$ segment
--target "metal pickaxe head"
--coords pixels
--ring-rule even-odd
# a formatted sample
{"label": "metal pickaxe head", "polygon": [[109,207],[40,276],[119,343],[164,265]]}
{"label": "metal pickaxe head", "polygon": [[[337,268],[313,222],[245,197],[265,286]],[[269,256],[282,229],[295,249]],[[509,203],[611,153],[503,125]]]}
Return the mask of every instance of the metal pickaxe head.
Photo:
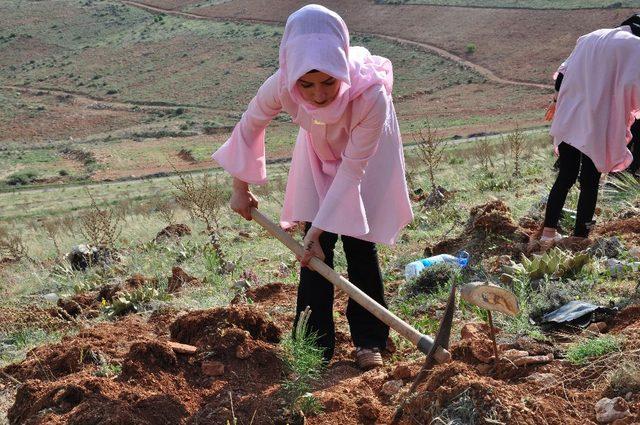
{"label": "metal pickaxe head", "polygon": [[[454,282],[451,288],[446,307],[434,340],[429,342],[432,344],[424,363],[421,369],[417,375],[409,391],[410,395],[414,393],[418,386],[426,377],[430,369],[436,364],[448,362],[451,360],[451,355],[448,350],[454,313],[456,308],[456,286]],[[402,415],[402,406],[400,406],[396,412],[393,423],[396,423]]]}

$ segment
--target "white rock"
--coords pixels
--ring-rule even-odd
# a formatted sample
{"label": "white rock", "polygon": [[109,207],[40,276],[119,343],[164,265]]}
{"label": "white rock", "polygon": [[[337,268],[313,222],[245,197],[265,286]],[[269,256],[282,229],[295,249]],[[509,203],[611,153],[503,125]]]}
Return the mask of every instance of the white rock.
{"label": "white rock", "polygon": [[60,299],[59,295],[55,293],[49,293],[42,296],[47,301],[55,303]]}
{"label": "white rock", "polygon": [[596,420],[600,423],[610,423],[612,422],[630,415],[628,404],[622,397],[617,397],[613,399],[603,398],[595,404]]}
{"label": "white rock", "polygon": [[387,396],[391,396],[399,392],[403,385],[403,381],[401,380],[391,380],[386,382],[382,385],[381,392]]}

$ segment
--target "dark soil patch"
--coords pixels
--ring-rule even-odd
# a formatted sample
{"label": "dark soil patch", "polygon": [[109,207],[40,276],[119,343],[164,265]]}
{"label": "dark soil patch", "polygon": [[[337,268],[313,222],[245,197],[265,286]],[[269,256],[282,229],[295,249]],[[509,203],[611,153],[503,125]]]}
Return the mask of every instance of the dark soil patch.
{"label": "dark soil patch", "polygon": [[157,242],[168,239],[173,238],[178,238],[187,235],[191,235],[191,229],[186,224],[182,224],[178,223],[179,224],[172,224],[166,227],[157,234],[154,240]]}

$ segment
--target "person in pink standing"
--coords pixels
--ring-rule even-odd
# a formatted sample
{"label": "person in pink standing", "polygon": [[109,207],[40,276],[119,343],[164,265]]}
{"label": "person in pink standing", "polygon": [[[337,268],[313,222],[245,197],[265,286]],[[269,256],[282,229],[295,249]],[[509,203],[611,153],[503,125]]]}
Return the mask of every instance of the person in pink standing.
{"label": "person in pink standing", "polygon": [[[342,238],[350,281],[385,307],[384,288],[376,250],[376,243],[394,244],[400,231],[413,217],[406,184],[402,141],[391,94],[393,82],[392,65],[388,59],[373,55],[363,47],[350,46],[348,29],[339,15],[320,5],[307,5],[289,16],[280,46],[278,71],[263,83],[229,138],[211,157],[233,176],[233,192],[230,203],[233,210],[250,220],[250,209],[259,205],[249,188],[250,184],[264,184],[266,180],[264,129],[279,112],[286,111],[300,127],[293,152],[281,216],[281,227],[286,228],[300,222],[305,222],[304,257],[300,258],[301,268],[297,299],[296,320],[308,305],[311,310],[309,329],[316,333],[326,361],[331,359],[336,348],[333,315],[334,286],[307,265],[312,256],[320,258],[333,268],[333,250],[339,234]],[[380,351],[386,347],[389,328],[350,298],[346,312],[359,366],[365,369],[382,365]]]}
{"label": "person in pink standing", "polygon": [[559,155],[559,172],[548,199],[541,241],[556,240],[562,237],[556,230],[568,192],[580,176],[580,190],[574,236],[587,238],[594,223],[594,216],[601,173],[621,171],[631,164],[633,157],[627,146],[631,138],[630,128],[640,109],[640,16],[634,15],[616,28],[596,30],[579,38],[576,47],[565,62],[560,66],[556,75],[556,87],[559,91],[547,116],[553,120],[550,132],[554,139],[554,144]]}

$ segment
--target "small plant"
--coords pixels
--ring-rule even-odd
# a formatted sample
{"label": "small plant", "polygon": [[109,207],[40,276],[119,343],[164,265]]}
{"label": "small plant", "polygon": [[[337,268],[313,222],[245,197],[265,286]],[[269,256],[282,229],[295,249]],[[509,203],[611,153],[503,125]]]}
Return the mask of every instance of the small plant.
{"label": "small plant", "polygon": [[122,366],[118,364],[113,364],[105,363],[100,366],[99,369],[94,372],[94,375],[98,377],[106,377],[108,378],[118,376],[122,370]]}
{"label": "small plant", "polygon": [[475,53],[476,49],[476,44],[474,43],[468,43],[466,47],[466,52],[467,54],[471,54]]}
{"label": "small plant", "polygon": [[114,247],[116,242],[122,231],[121,222],[123,217],[112,209],[102,208],[98,206],[91,192],[87,188],[86,192],[92,202],[89,211],[81,216],[81,234],[92,244],[97,246]]}
{"label": "small plant", "polygon": [[468,393],[469,390],[465,390],[457,396],[451,400],[447,406],[442,408],[439,413],[433,415],[434,419],[430,422],[433,424],[464,424],[471,425],[481,423],[481,419],[478,415],[478,410],[475,405],[474,401]]}
{"label": "small plant", "polygon": [[316,345],[317,336],[308,330],[307,324],[311,313],[309,307],[300,314],[294,333],[282,341],[283,353],[282,358],[289,375],[282,383],[282,388],[286,398],[290,404],[292,410],[302,410],[305,415],[318,414],[321,410],[321,406],[310,392],[312,388],[312,384],[319,379],[324,368],[323,350]]}
{"label": "small plant", "polygon": [[105,307],[106,313],[109,317],[119,316],[133,312],[138,312],[147,304],[154,300],[166,300],[169,298],[166,294],[162,293],[157,289],[152,287],[143,287],[129,292],[127,291],[121,292],[114,298],[112,304]]}
{"label": "small plant", "polygon": [[513,175],[517,177],[517,176],[521,176],[521,162],[522,156],[524,152],[525,144],[527,139],[525,135],[522,130],[518,126],[514,131],[506,136],[506,138],[502,138],[502,142],[511,156],[514,166],[514,170]]}
{"label": "small plant", "polygon": [[606,335],[592,339],[588,339],[582,342],[570,346],[566,354],[567,359],[574,365],[585,365],[589,359],[600,357],[613,352],[621,350],[621,342],[617,337],[610,335]]}
{"label": "small plant", "polygon": [[483,169],[487,171],[494,168],[493,158],[495,154],[495,149],[486,137],[482,137],[481,139],[477,140],[472,151],[474,155],[480,164]]}
{"label": "small plant", "polygon": [[574,254],[555,247],[541,255],[534,254],[532,260],[523,255],[522,263],[516,263],[512,261],[510,266],[505,267],[506,274],[505,278],[513,279],[515,275],[524,275],[533,280],[543,278],[546,276],[557,278],[565,277],[574,275],[580,271],[583,267],[591,261],[591,257],[586,253],[578,253]]}
{"label": "small plant", "polygon": [[57,258],[61,258],[62,254],[59,244],[56,237],[60,227],[59,223],[57,221],[49,220],[44,220],[41,224],[47,236],[52,242],[56,251]]}
{"label": "small plant", "polygon": [[425,164],[427,170],[432,191],[436,192],[437,188],[435,178],[435,173],[441,166],[443,162],[444,152],[447,146],[446,140],[440,136],[437,135],[437,129],[433,128],[428,121],[424,126],[419,129],[418,135],[413,137],[417,144],[417,155],[421,161]]}

